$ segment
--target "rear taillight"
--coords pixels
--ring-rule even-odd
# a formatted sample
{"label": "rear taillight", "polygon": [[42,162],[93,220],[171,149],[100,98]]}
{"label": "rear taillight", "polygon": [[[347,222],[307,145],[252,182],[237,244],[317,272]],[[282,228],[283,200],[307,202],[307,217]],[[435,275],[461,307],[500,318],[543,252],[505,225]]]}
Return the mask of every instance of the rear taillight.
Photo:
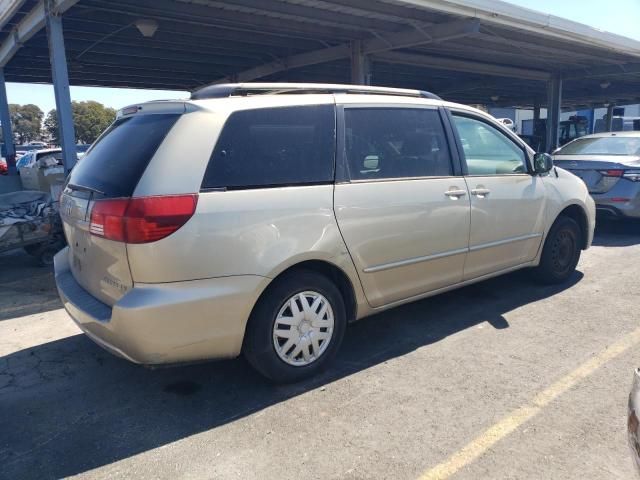
{"label": "rear taillight", "polygon": [[624,173],[624,170],[620,169],[612,169],[608,170],[603,170],[599,171],[600,174],[604,176],[615,177],[622,177]]}
{"label": "rear taillight", "polygon": [[137,244],[157,241],[170,235],[183,226],[194,214],[198,198],[197,194],[187,195],[159,196],[136,198],[126,198],[99,200],[95,202],[90,215],[90,233],[111,240]]}

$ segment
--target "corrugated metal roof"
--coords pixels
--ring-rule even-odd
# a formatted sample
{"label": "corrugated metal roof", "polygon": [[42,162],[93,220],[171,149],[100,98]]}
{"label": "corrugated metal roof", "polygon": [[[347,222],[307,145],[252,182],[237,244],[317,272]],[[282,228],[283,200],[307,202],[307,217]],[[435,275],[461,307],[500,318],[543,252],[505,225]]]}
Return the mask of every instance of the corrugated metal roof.
{"label": "corrugated metal roof", "polygon": [[[390,47],[371,53],[373,82],[382,85],[432,90],[454,100],[470,103],[489,103],[491,97],[500,96],[500,104],[528,105],[546,99],[545,77],[556,72],[571,78],[564,83],[566,104],[640,98],[640,42],[495,0],[87,0],[81,0],[62,15],[71,84],[173,89],[190,89],[225,78],[232,79],[241,72],[266,71],[267,81],[309,81],[343,83],[350,80],[349,48],[350,40],[375,40]],[[19,47],[4,69],[8,81],[50,82],[47,36],[41,30]],[[429,35],[465,18],[480,18],[480,28],[432,42]],[[27,0],[0,31],[0,43],[11,42],[9,34],[25,12],[34,8],[38,0]],[[160,26],[153,38],[143,38],[132,23],[138,18],[154,18]],[[340,45],[340,55],[323,60],[323,51]],[[611,84],[606,90],[600,87],[603,74]],[[414,42],[396,42],[397,34]],[[0,0],[0,7],[20,0]],[[294,64],[291,60],[301,56],[306,60]],[[270,63],[271,69],[255,69]]]}

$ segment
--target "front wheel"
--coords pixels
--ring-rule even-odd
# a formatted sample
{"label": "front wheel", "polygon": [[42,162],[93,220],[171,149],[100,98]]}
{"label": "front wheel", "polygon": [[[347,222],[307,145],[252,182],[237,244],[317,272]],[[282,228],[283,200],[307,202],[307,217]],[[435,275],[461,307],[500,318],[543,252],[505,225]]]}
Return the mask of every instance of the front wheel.
{"label": "front wheel", "polygon": [[543,249],[539,266],[535,267],[533,271],[534,278],[540,282],[546,284],[558,284],[567,280],[574,272],[579,260],[581,252],[582,237],[579,225],[571,218],[564,216],[560,216],[553,225],[546,239]]}
{"label": "front wheel", "polygon": [[273,282],[255,307],[247,326],[243,350],[246,357],[253,367],[269,379],[279,383],[295,382],[312,376],[324,369],[334,358],[340,346],[346,327],[346,312],[343,299],[339,290],[327,277],[313,271],[301,270],[288,273]]}

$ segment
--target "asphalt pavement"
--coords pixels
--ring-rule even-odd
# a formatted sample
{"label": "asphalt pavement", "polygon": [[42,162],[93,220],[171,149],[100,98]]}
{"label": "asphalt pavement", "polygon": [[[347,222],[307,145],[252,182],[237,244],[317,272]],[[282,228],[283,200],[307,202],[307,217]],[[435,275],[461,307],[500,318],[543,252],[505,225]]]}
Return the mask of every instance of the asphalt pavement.
{"label": "asphalt pavement", "polygon": [[578,271],[565,286],[543,287],[531,282],[526,272],[518,272],[388,311],[350,326],[335,366],[320,377],[292,386],[274,386],[259,377],[243,359],[155,370],[145,369],[109,355],[83,336],[59,306],[51,273],[22,252],[0,256],[0,479],[79,477],[83,478],[336,479],[542,479],[632,479],[635,475],[626,443],[626,404],[634,367],[640,366],[640,223],[600,223],[593,247],[582,255]]}

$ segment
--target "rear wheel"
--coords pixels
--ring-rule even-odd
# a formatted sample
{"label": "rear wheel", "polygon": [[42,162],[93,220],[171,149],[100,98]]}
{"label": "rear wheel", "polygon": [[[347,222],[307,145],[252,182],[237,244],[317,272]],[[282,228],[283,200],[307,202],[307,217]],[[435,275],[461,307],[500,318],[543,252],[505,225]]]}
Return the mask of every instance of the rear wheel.
{"label": "rear wheel", "polygon": [[41,250],[37,257],[39,261],[42,266],[53,266],[54,262],[54,257],[60,249],[59,247],[52,245],[48,245]]}
{"label": "rear wheel", "polygon": [[33,244],[27,245],[23,247],[27,254],[34,256],[38,256],[43,247],[43,243],[39,243],[37,244]]}
{"label": "rear wheel", "polygon": [[244,345],[244,354],[253,367],[269,379],[279,383],[295,382],[312,376],[324,369],[335,356],[343,338],[346,326],[346,312],[343,299],[338,288],[326,277],[313,271],[301,270],[288,273],[274,281],[255,307],[247,326]]}
{"label": "rear wheel", "polygon": [[544,245],[539,266],[533,270],[534,277],[541,283],[550,284],[557,284],[566,281],[574,272],[580,257],[581,251],[582,237],[580,228],[576,221],[569,217],[564,216],[560,216],[553,225],[548,235]]}

